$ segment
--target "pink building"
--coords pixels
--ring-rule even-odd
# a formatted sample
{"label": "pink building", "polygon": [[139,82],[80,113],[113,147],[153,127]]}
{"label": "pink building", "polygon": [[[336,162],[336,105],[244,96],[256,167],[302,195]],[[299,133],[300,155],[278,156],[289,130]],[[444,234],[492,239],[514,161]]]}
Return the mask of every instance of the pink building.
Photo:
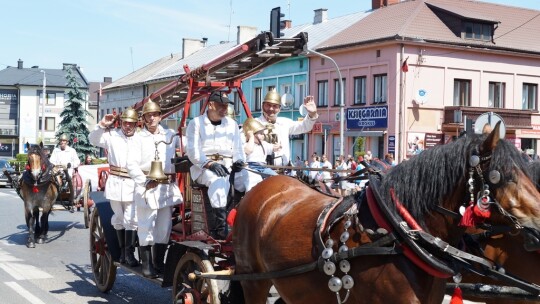
{"label": "pink building", "polygon": [[[339,65],[344,83],[345,111],[343,148],[345,155],[360,151],[353,147],[360,137],[364,142],[363,151],[372,151],[374,156],[381,158],[388,152],[395,154],[397,161],[409,157],[423,146],[428,149],[434,145],[444,143],[464,130],[467,120],[475,121],[482,113],[491,112],[490,121],[501,118],[506,123],[506,138],[514,142],[518,148],[539,153],[540,119],[538,112],[538,88],[540,81],[540,41],[537,37],[540,26],[540,18],[534,18],[540,11],[470,0],[435,0],[423,1],[373,0],[374,12],[314,48],[333,58]],[[310,61],[310,91],[318,100],[321,126],[312,133],[309,151],[323,150],[336,158],[341,149],[339,82],[335,67],[330,61],[313,56]]]}

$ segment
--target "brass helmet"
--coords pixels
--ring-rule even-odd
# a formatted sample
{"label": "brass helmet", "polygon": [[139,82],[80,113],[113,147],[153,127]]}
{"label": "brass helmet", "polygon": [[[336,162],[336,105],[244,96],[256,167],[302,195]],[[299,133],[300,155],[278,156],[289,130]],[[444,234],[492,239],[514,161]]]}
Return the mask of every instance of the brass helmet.
{"label": "brass helmet", "polygon": [[161,113],[161,109],[159,104],[149,99],[149,101],[143,105],[142,115],[145,115],[146,113],[159,112]]}
{"label": "brass helmet", "polygon": [[131,122],[137,122],[138,120],[138,114],[133,108],[129,107],[128,108],[123,111],[125,112],[122,112],[121,117],[120,117],[122,121]]}
{"label": "brass helmet", "polygon": [[245,135],[247,136],[248,132],[250,131],[254,132],[252,133],[254,134],[262,130],[265,130],[266,128],[262,123],[257,120],[253,118],[247,118],[242,127],[243,130]]}
{"label": "brass helmet", "polygon": [[69,141],[69,136],[68,138],[67,134],[61,134],[58,140],[59,142],[63,140]]}
{"label": "brass helmet", "polygon": [[281,105],[281,98],[279,94],[276,90],[270,90],[265,96],[263,103],[266,102],[274,104]]}

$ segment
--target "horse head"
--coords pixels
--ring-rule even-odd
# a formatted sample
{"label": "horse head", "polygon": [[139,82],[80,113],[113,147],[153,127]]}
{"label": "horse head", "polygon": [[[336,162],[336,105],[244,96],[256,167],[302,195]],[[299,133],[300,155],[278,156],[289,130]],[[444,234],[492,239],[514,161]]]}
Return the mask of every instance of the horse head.
{"label": "horse head", "polygon": [[46,172],[49,166],[49,162],[47,157],[43,151],[43,143],[40,143],[40,145],[34,145],[28,148],[28,153],[27,170],[31,175],[34,181],[39,181],[40,177]]}

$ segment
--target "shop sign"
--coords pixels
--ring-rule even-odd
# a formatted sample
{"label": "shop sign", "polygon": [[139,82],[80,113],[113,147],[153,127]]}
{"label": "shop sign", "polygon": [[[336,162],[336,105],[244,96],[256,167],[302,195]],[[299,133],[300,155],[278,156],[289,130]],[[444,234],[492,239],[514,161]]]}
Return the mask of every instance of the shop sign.
{"label": "shop sign", "polygon": [[347,119],[346,123],[349,130],[354,130],[368,128],[387,128],[388,124],[388,106],[374,106],[372,107],[368,107],[348,108],[346,115]]}

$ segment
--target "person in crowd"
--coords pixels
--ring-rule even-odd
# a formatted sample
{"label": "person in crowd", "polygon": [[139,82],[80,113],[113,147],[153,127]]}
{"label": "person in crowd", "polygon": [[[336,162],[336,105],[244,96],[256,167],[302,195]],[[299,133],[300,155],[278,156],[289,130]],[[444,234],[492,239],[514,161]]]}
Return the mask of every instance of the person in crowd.
{"label": "person in crowd", "polygon": [[[129,147],[135,133],[138,120],[138,113],[132,108],[127,108],[121,115],[120,129],[114,128],[114,124],[117,118],[114,114],[106,114],[89,134],[89,140],[92,145],[108,150],[107,157],[110,169],[110,174],[107,180],[105,188],[105,198],[109,200],[113,215],[111,218],[111,224],[116,231],[121,254],[118,262],[134,267],[139,264],[134,255],[135,247],[137,225],[136,210],[133,203],[134,183],[127,172],[127,163]],[[88,154],[86,163],[92,158]]]}
{"label": "person in crowd", "polygon": [[354,157],[349,154],[347,157],[347,165],[350,170],[356,170],[357,164],[354,159]]}
{"label": "person in crowd", "polygon": [[[164,271],[164,260],[169,240],[172,224],[172,211],[174,206],[183,201],[176,179],[175,167],[170,160],[175,157],[176,149],[180,149],[180,139],[173,130],[165,129],[159,124],[162,118],[160,105],[150,100],[144,104],[142,111],[143,128],[134,135],[128,146],[127,172],[134,182],[135,186],[133,199],[136,207],[138,225],[137,232],[139,240],[143,276],[154,279],[159,273]],[[153,161],[158,160],[165,178],[159,179],[150,176]]]}
{"label": "person in crowd", "polygon": [[233,103],[224,93],[215,92],[210,95],[206,112],[190,121],[187,128],[187,156],[193,164],[190,170],[192,179],[198,183],[208,187],[208,196],[212,207],[211,211],[207,210],[209,233],[215,239],[226,239],[228,232],[226,223],[228,195],[230,189],[229,176],[234,168],[234,188],[241,192],[245,191],[246,177],[247,173],[242,169],[245,165],[245,159],[243,146],[237,122],[227,116],[228,105]]}
{"label": "person in crowd", "polygon": [[92,163],[92,156],[89,154],[88,153],[85,157],[84,165],[91,165]]}
{"label": "person in crowd", "polygon": [[332,179],[332,175],[331,172],[323,169],[333,169],[333,167],[331,163],[328,159],[326,154],[323,154],[321,160],[322,175],[321,178],[325,183],[328,187],[331,187],[332,182],[331,177]]}
{"label": "person in crowd", "polygon": [[55,147],[52,153],[50,158],[50,162],[56,166],[60,166],[67,169],[69,163],[70,166],[68,171],[70,176],[72,176],[73,169],[78,167],[80,164],[80,160],[78,157],[76,150],[69,146],[68,143],[69,139],[67,134],[62,134],[59,138],[59,146]]}
{"label": "person in crowd", "polygon": [[372,153],[371,151],[367,151],[363,158],[364,158],[364,160],[368,163],[370,163],[372,159],[373,158]]}
{"label": "person in crowd", "polygon": [[263,101],[262,108],[262,115],[257,118],[264,126],[273,130],[277,136],[277,143],[275,143],[278,148],[276,152],[274,152],[274,165],[287,165],[290,161],[290,149],[289,136],[291,135],[307,133],[311,131],[315,123],[318,118],[317,109],[313,96],[307,96],[304,100],[304,105],[308,113],[302,121],[295,121],[289,118],[283,117],[277,117],[281,109],[281,98],[276,90],[271,90],[266,95]]}
{"label": "person in crowd", "polygon": [[243,130],[245,135],[246,141],[244,145],[244,150],[248,167],[253,170],[262,173],[258,174],[253,172],[247,172],[246,181],[246,191],[248,191],[265,178],[273,175],[277,175],[277,173],[268,167],[265,167],[267,155],[271,155],[274,148],[274,146],[264,140],[265,136],[264,132],[266,129],[259,121],[253,118],[248,118],[243,125]]}
{"label": "person in crowd", "polygon": [[393,153],[387,153],[385,156],[384,160],[382,161],[385,163],[389,166],[395,166],[394,158],[392,154]]}
{"label": "person in crowd", "polygon": [[[345,161],[344,162],[344,157],[340,157],[337,161],[336,159],[336,164],[335,169],[340,170],[348,170],[348,167]],[[337,191],[340,195],[345,196],[345,193],[347,181],[342,180],[344,181],[338,181],[337,184]],[[338,177],[344,177],[348,175],[348,173],[346,172],[338,172],[336,173]]]}
{"label": "person in crowd", "polygon": [[[312,157],[312,161],[309,167],[312,169],[316,169],[321,168],[321,164],[319,158],[316,154],[313,154]],[[309,181],[312,183],[318,180],[319,175],[320,177],[320,173],[319,171],[311,170],[313,171],[309,171]]]}

